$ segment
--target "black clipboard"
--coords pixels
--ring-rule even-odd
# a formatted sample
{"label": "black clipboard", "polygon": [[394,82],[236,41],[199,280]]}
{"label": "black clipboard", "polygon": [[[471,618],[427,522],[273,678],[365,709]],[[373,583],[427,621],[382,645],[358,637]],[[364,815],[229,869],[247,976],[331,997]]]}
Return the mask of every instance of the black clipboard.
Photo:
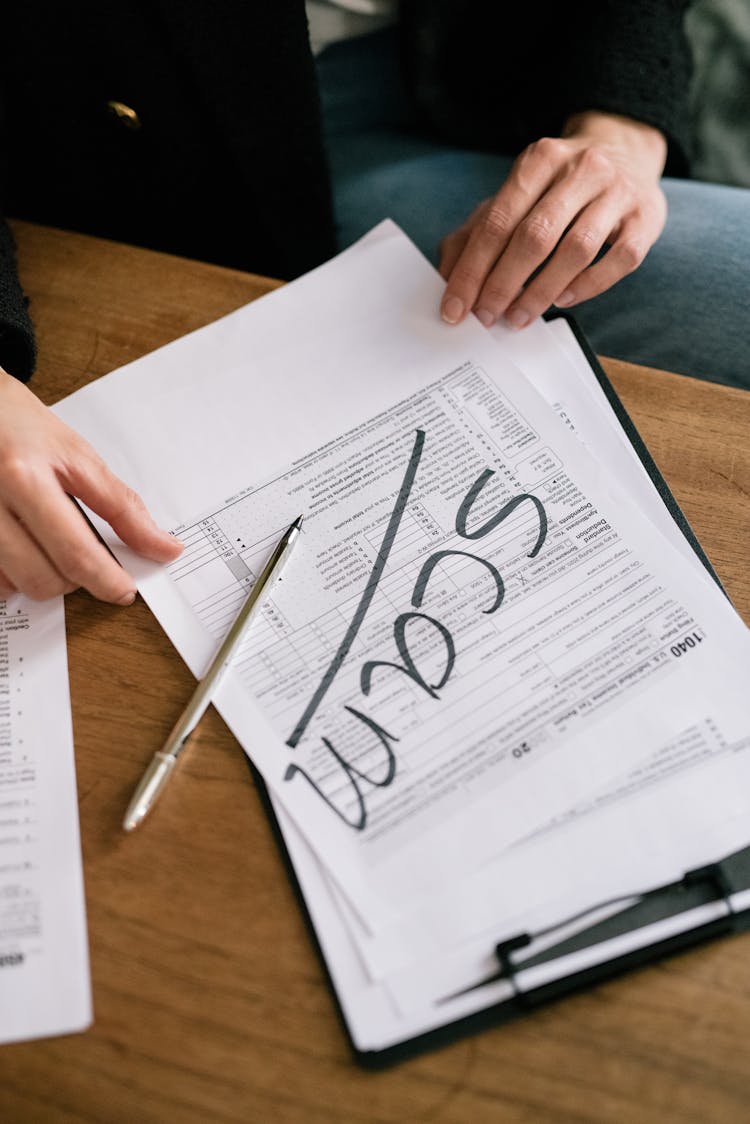
{"label": "black clipboard", "polygon": [[[312,917],[265,783],[248,757],[248,762],[296,897],[335,1004],[336,1012],[357,1064],[371,1070],[384,1069],[412,1057],[530,1013],[541,1006],[715,938],[750,929],[750,907],[735,909],[734,896],[750,889],[750,847],[727,856],[720,862],[686,872],[681,879],[645,892],[633,903],[634,894],[623,900],[624,907],[603,920],[593,920],[603,906],[617,906],[617,900],[597,904],[574,920],[585,922],[573,936],[564,935],[569,918],[545,933],[522,933],[495,946],[496,971],[464,991],[474,991],[503,979],[510,983],[513,997],[489,1004],[485,1008],[379,1050],[361,1050],[355,1044]],[[546,318],[566,320],[618,421],[674,521],[719,588],[724,589],[694,533],[574,317],[558,309]],[[541,986],[525,987],[524,972],[549,963],[561,967],[583,950],[601,950],[599,961],[582,970],[564,971]],[[624,953],[608,956],[608,943],[628,934],[632,947]],[[655,926],[660,928],[668,921],[674,930],[669,937],[651,937]],[[539,937],[546,937],[545,951],[533,952],[533,941]],[[555,930],[560,930],[560,941],[554,941]],[[593,922],[587,926],[584,918],[590,914]]]}

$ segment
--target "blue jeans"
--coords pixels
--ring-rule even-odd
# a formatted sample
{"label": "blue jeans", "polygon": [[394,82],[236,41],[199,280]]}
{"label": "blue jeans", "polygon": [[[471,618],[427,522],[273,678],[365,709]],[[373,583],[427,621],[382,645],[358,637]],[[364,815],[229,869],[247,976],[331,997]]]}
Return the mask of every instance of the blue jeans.
{"label": "blue jeans", "polygon": [[[573,309],[597,353],[750,389],[750,190],[667,178],[662,183],[670,209],[664,233],[641,267],[607,292]],[[509,172],[513,157],[444,146],[420,136],[399,73],[393,32],[384,32],[329,47],[317,60],[326,139],[332,174],[339,246],[344,248],[386,216],[394,219],[434,263],[440,238],[460,224],[481,199],[495,193]]]}

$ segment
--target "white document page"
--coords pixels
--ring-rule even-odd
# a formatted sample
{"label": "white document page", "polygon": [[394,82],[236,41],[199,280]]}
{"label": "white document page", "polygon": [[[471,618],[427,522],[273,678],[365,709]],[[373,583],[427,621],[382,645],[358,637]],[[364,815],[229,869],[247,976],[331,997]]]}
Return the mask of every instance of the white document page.
{"label": "white document page", "polygon": [[0,1043],[84,1030],[92,1019],[85,912],[67,666],[63,598],[37,604],[18,595],[0,603]]}
{"label": "white document page", "polygon": [[[417,912],[402,916],[397,924],[374,935],[365,933],[344,906],[344,915],[373,979],[400,970],[412,995],[422,979],[427,990],[434,984],[437,957],[448,954],[457,972],[481,974],[465,944],[474,932],[478,937],[475,948],[484,954],[490,942],[508,937],[532,922],[524,916],[537,909],[532,927],[540,928],[612,894],[640,890],[645,866],[651,885],[672,881],[688,869],[714,860],[747,844],[750,832],[743,819],[726,821],[732,810],[725,803],[726,792],[742,793],[735,755],[750,751],[748,738],[728,746],[709,721],[681,732],[628,775],[623,775],[555,821],[556,835],[546,828],[538,852],[516,848],[457,887],[448,887]],[[618,477],[654,524],[691,561],[702,580],[715,584],[669,513],[624,433],[568,325],[563,320],[548,324],[540,320],[520,334],[497,325],[492,334],[578,438]],[[503,901],[502,925],[497,923],[497,900]],[[594,823],[582,822],[594,810],[601,813]],[[565,897],[558,901],[553,890],[564,884]],[[462,981],[451,978],[444,990],[460,987]],[[598,862],[591,865],[587,857],[595,846]],[[639,823],[638,832],[627,831],[628,820]],[[665,786],[652,796],[647,791],[656,784]],[[707,776],[700,766],[713,757]],[[568,831],[563,849],[559,842],[562,831]],[[671,846],[660,856],[666,839]],[[741,797],[740,812],[747,806]]]}
{"label": "white document page", "polygon": [[[705,864],[746,845],[750,832],[744,815],[747,759],[739,766],[737,754],[748,759],[749,739],[728,745],[709,720],[684,730],[635,769],[570,810],[542,833],[538,847],[515,848],[502,859],[432,897],[420,912],[403,915],[397,924],[374,935],[365,933],[342,903],[345,917],[373,979],[401,970],[411,995],[422,977],[428,990],[436,979],[436,958],[478,934],[477,949],[484,955],[488,947],[533,923],[523,917],[536,909],[532,928],[539,929],[615,893],[623,894],[677,879],[688,869]],[[560,350],[550,326],[540,320],[523,334],[497,330],[499,341],[577,435],[613,470],[653,521],[693,561],[702,580],[715,584],[677,527],[629,442],[622,442],[622,430],[567,325],[562,323],[581,362],[574,366]],[[480,974],[467,951],[449,953],[457,971]],[[444,990],[460,987],[462,981],[451,979]],[[557,901],[556,888],[565,886],[564,900]],[[498,923],[497,902],[502,900],[502,922]],[[586,818],[593,812],[599,813],[591,823]],[[595,848],[597,863],[588,861]],[[637,821],[638,832],[628,830]]]}
{"label": "white document page", "polygon": [[[422,918],[423,924],[382,934],[381,942],[370,942],[381,955],[379,976],[386,963],[407,965],[378,985],[362,957],[367,949],[366,937],[276,800],[275,806],[312,911],[316,927],[353,1036],[361,1049],[374,1049],[400,1041],[481,1008],[514,997],[510,984],[504,980],[458,996],[449,1002],[444,999],[495,973],[498,966],[493,950],[498,941],[524,931],[536,932],[612,896],[618,886],[644,889],[616,867],[616,854],[604,845],[610,836],[606,807],[657,783],[668,787],[655,814],[684,807],[685,798],[697,810],[710,808],[711,796],[704,790],[700,765],[712,753],[725,753],[708,728],[689,731],[661,750],[630,777],[611,786],[577,813],[600,812],[581,853],[577,872],[560,866],[553,876],[565,894],[533,912],[538,897],[533,866],[528,872],[523,910],[517,918],[506,914],[507,871],[491,885],[484,881],[479,895],[486,906],[474,939],[466,941],[473,924],[467,899],[450,901],[449,908]],[[524,373],[603,462],[612,465],[664,533],[695,560],[700,574],[712,581],[674,523],[628,441],[617,451],[612,438],[620,442],[623,433],[567,325],[561,321],[553,326],[570,334],[572,353],[581,359],[577,367],[558,352],[552,326],[539,321],[524,333],[499,333]],[[740,821],[721,825],[721,831],[704,832],[694,820],[671,817],[665,830],[682,825],[683,857],[650,855],[648,888],[680,878],[685,871],[717,859],[748,843],[747,814]],[[670,921],[541,967],[545,980],[555,979],[637,946],[668,938],[675,927],[701,921],[693,916]],[[516,955],[516,963],[613,911],[628,907],[635,898],[585,915],[576,925],[560,928]],[[642,824],[645,810],[631,804],[625,814]],[[605,872],[601,885],[592,885],[587,878],[596,868]],[[525,989],[541,981],[525,975],[517,980]],[[547,838],[547,863],[555,854],[556,840]],[[726,907],[720,902],[707,907],[712,916],[722,914]],[[675,788],[675,773],[694,771],[691,778],[682,777]],[[522,866],[514,876],[525,878]],[[593,849],[598,862],[589,861]]]}
{"label": "white document page", "polygon": [[562,318],[547,322],[539,319],[522,332],[515,332],[498,323],[492,330],[493,336],[519,367],[530,382],[600,464],[606,465],[608,470],[628,491],[641,510],[705,580],[713,580],[665,507],[664,502],[628,439],[566,321]]}
{"label": "white document page", "polygon": [[[158,516],[184,528],[189,554],[167,573],[121,554],[143,578],[142,591],[195,671],[202,672],[223,627],[217,611],[224,599],[229,616],[274,540],[301,509],[308,519],[283,584],[268,604],[265,629],[250,635],[238,671],[227,677],[216,703],[369,928],[375,930],[571,806],[683,729],[719,711],[722,736],[729,742],[746,734],[748,721],[741,667],[747,658],[747,634],[720,593],[701,581],[586,454],[476,322],[449,329],[436,317],[440,281],[404,237],[387,223],[380,235],[279,292],[78,392],[58,408],[144,496]],[[240,489],[216,502],[221,480],[242,482]],[[195,501],[214,496],[197,520]],[[374,584],[365,619],[357,610]]]}

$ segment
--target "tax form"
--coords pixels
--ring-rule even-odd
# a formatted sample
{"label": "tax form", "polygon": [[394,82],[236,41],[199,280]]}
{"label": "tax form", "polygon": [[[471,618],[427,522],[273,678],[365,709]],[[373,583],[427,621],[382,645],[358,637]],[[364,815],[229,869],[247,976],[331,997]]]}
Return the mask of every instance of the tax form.
{"label": "tax form", "polygon": [[[428,996],[453,992],[486,974],[494,943],[522,931],[543,929],[595,903],[680,879],[683,873],[744,847],[748,840],[747,802],[741,795],[738,816],[734,818],[724,796],[738,784],[746,766],[738,760],[750,756],[750,738],[728,744],[709,717],[661,746],[630,773],[622,775],[532,836],[530,846],[515,848],[495,863],[443,891],[375,936],[362,930],[340,900],[336,899],[372,979],[390,978],[390,989],[398,1002],[410,1006]],[[494,333],[531,382],[584,444],[623,481],[655,526],[682,553],[700,580],[713,586],[713,581],[673,520],[615,418],[566,321],[560,320],[515,334],[498,325]]]}
{"label": "tax form", "polygon": [[[636,898],[644,865],[632,862],[617,867],[611,808],[619,806],[623,815],[640,828],[648,819],[641,804],[629,798],[663,786],[660,800],[654,791],[656,817],[671,837],[681,830],[679,849],[665,860],[651,850],[646,867],[652,879],[649,886],[680,878],[685,871],[722,857],[748,843],[747,807],[739,822],[722,824],[722,830],[711,835],[706,821],[709,820],[713,794],[705,789],[703,768],[713,753],[726,759],[743,748],[723,746],[709,727],[690,730],[663,747],[634,772],[591,800],[582,813],[600,813],[580,854],[547,832],[544,864],[562,895],[534,914],[535,872],[531,863],[526,878],[521,870],[525,910],[518,918],[505,916],[508,872],[476,888],[484,909],[480,916],[469,917],[467,895],[431,912],[415,931],[415,925],[385,934],[375,958],[312,851],[277,801],[274,803],[354,1040],[361,1049],[384,1047],[513,998],[515,988],[505,979],[477,989],[476,982],[497,972],[493,950],[497,941],[523,931],[538,932],[551,924],[556,926],[548,943],[563,940],[566,931],[594,924],[597,918],[626,907]],[[631,446],[623,441],[606,400],[563,320],[547,325],[537,323],[526,332],[512,335],[498,326],[495,331],[532,383],[602,462],[613,466],[655,524],[694,563],[701,580],[712,581],[678,531]],[[681,925],[712,921],[723,913],[723,902],[704,906],[704,917],[677,918],[610,943],[603,951],[598,945],[563,963],[556,960],[542,968],[552,980],[643,943],[667,939]],[[560,927],[560,920],[631,889],[635,898],[587,913],[573,926]],[[524,958],[538,951],[544,940],[535,940],[529,950],[518,954],[517,987],[525,988]],[[599,870],[604,874],[599,885],[579,886]],[[616,847],[640,834],[631,830],[621,834]],[[745,907],[742,893],[732,898],[736,910]],[[732,785],[731,771],[723,783]]]}
{"label": "tax form", "polygon": [[[476,322],[450,329],[437,318],[440,281],[403,237],[388,223],[378,235],[291,286],[84,389],[57,408],[145,498],[159,520],[187,539],[187,554],[166,572],[119,552],[139,578],[143,594],[196,674],[200,674],[280,529],[302,512],[306,527],[287,573],[217,697],[217,705],[367,932],[375,934],[549,823],[689,728],[712,720],[724,745],[737,745],[749,733],[743,669],[748,659],[748,634],[725,600],[653,526],[603,465],[592,459]],[[745,809],[745,757],[731,759],[737,775],[712,815],[731,821]],[[519,883],[508,890],[523,907],[527,890]],[[550,891],[539,869],[539,893]]]}
{"label": "tax form", "polygon": [[0,602],[0,1043],[83,1030],[92,1020],[86,926],[66,654],[63,597],[41,604],[18,595]]}

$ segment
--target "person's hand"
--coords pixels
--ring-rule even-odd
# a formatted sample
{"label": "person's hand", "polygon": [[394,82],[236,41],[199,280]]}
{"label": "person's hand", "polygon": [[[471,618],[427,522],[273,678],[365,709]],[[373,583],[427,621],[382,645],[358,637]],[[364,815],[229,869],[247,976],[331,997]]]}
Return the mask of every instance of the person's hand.
{"label": "person's hand", "polygon": [[144,556],[167,563],[180,554],[181,544],[155,526],[141,499],[109,470],[90,445],[46,408],[27,387],[0,369],[0,597],[19,591],[36,600],[45,600],[83,586],[99,599],[127,606],[135,599],[135,582],[97,539],[70,497],[77,497],[108,522],[123,541]]}
{"label": "person's hand", "polygon": [[[553,304],[566,308],[603,292],[638,266],[662,231],[666,216],[666,201],[658,183],[666,157],[666,141],[660,132],[635,120],[592,111],[569,119],[563,137],[541,139],[524,150],[515,162],[509,176],[495,196],[482,202],[462,225],[441,242],[439,270],[447,283],[441,304],[441,315],[448,323],[458,323],[472,310],[487,328],[503,314],[509,326],[520,329]],[[595,258],[607,243],[610,249],[596,262]]]}

